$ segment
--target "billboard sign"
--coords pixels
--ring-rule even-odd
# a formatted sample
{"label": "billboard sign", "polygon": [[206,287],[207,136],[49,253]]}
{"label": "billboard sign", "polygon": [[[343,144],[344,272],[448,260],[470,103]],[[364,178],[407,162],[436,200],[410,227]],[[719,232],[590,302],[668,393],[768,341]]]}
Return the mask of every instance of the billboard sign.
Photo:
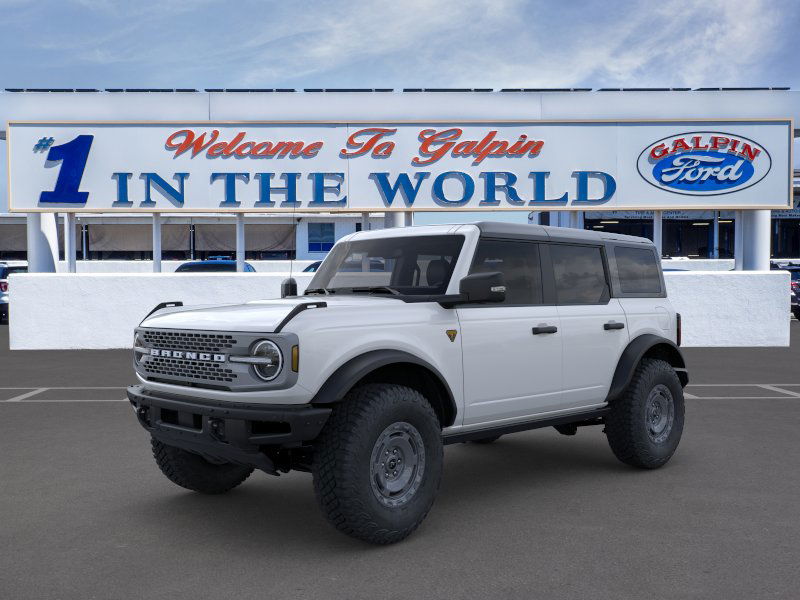
{"label": "billboard sign", "polygon": [[792,124],[789,119],[748,121],[557,121],[342,123],[335,122],[159,123],[125,122],[83,123],[10,122],[8,126],[9,198],[10,212],[149,212],[153,213],[276,212],[364,212],[407,211],[783,209],[791,207],[791,158]]}

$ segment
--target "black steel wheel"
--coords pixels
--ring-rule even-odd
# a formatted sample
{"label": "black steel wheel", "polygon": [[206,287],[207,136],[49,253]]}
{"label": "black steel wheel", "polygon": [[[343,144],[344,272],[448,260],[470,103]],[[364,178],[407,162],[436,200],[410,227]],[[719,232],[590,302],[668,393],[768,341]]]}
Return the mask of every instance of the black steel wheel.
{"label": "black steel wheel", "polygon": [[619,460],[632,466],[651,469],[661,467],[672,457],[681,439],[684,422],[684,401],[682,385],[672,366],[662,360],[644,358],[638,366],[630,383],[623,395],[612,403],[610,412],[606,419],[606,433],[611,449]]}
{"label": "black steel wheel", "polygon": [[399,541],[411,534],[424,520],[432,506],[441,478],[443,455],[440,423],[430,404],[419,392],[401,385],[389,384],[368,384],[352,390],[341,403],[334,406],[332,413],[315,446],[312,467],[315,493],[326,518],[343,533],[375,544],[387,544]]}

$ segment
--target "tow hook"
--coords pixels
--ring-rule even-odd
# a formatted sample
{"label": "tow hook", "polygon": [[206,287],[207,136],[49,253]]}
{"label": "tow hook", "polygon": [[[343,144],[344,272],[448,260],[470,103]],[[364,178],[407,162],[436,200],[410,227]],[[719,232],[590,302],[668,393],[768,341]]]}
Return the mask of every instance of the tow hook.
{"label": "tow hook", "polygon": [[224,420],[217,418],[209,418],[208,420],[210,435],[218,441],[224,441],[225,433]]}
{"label": "tow hook", "polygon": [[148,407],[144,406],[139,406],[135,411],[138,419],[143,425],[148,426],[150,425],[149,420],[149,412]]}

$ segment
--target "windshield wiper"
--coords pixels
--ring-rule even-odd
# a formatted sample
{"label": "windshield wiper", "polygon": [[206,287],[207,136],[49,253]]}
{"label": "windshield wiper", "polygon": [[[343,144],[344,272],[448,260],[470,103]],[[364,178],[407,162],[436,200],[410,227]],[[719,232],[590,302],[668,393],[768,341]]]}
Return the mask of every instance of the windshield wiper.
{"label": "windshield wiper", "polygon": [[314,288],[310,289],[306,289],[303,295],[311,295],[316,294],[329,295],[335,292],[333,290],[329,290],[325,288]]}
{"label": "windshield wiper", "polygon": [[355,287],[350,290],[354,293],[388,293],[394,295],[400,295],[401,293],[397,290],[393,288],[386,286],[372,286],[368,287]]}

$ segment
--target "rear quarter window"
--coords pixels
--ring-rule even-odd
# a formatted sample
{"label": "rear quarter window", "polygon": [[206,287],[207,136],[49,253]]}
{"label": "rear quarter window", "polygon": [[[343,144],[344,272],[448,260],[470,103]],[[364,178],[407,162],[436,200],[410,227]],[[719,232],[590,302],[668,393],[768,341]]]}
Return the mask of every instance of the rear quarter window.
{"label": "rear quarter window", "polygon": [[609,294],[601,248],[596,246],[582,246],[566,244],[555,244],[550,246],[550,250],[556,289],[557,302],[564,305],[573,304],[596,304],[608,302]]}
{"label": "rear quarter window", "polygon": [[661,278],[656,256],[651,248],[637,248],[617,246],[614,251],[620,290],[624,294],[651,294],[657,296],[661,294],[662,290]]}

